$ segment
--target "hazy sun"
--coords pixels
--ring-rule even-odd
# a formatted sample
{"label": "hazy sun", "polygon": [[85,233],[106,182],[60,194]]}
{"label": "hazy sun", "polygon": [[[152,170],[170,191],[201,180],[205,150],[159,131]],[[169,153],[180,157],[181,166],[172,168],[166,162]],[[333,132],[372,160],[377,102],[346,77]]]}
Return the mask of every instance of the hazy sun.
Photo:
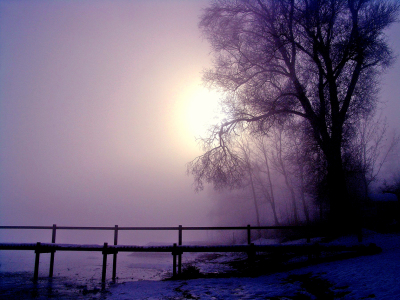
{"label": "hazy sun", "polygon": [[185,96],[184,103],[185,103],[184,108],[183,115],[185,119],[184,123],[186,124],[187,128],[195,137],[204,136],[207,130],[211,125],[219,123],[223,118],[223,116],[220,110],[219,101],[221,95],[214,91],[211,91],[206,88],[199,86],[195,86],[188,90]]}

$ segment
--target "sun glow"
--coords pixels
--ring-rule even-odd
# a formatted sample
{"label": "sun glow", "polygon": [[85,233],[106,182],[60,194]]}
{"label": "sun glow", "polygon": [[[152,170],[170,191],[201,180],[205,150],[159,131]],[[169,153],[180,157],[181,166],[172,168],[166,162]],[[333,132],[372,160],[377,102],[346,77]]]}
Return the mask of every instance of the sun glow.
{"label": "sun glow", "polygon": [[204,135],[211,125],[217,124],[221,122],[223,118],[223,114],[220,108],[219,102],[221,95],[215,91],[211,91],[206,88],[199,86],[192,88],[185,96],[184,122],[188,128],[187,128],[194,137],[204,136]]}

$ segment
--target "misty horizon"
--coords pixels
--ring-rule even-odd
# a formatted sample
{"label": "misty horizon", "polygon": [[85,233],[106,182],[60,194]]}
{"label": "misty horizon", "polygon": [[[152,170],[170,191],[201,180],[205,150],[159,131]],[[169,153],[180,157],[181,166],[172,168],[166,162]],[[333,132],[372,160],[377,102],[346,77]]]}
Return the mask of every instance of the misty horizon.
{"label": "misty horizon", "polygon": [[[204,192],[194,193],[193,178],[186,175],[186,164],[202,153],[196,141],[218,117],[216,103],[220,95],[202,86],[202,70],[211,66],[210,45],[202,37],[198,28],[199,16],[210,1],[87,1],[83,2],[61,1],[0,1],[0,164],[0,225],[115,226],[199,226],[255,224],[253,208],[250,203],[238,216],[237,207],[221,212],[226,202],[218,202],[220,195],[207,187]],[[384,102],[384,114],[387,118],[390,130],[399,128],[400,61],[398,60],[382,78],[380,100]],[[389,31],[390,43],[397,54],[400,50],[400,24],[394,24]],[[392,164],[393,169],[398,166],[398,161]],[[391,172],[390,166],[383,171]]]}

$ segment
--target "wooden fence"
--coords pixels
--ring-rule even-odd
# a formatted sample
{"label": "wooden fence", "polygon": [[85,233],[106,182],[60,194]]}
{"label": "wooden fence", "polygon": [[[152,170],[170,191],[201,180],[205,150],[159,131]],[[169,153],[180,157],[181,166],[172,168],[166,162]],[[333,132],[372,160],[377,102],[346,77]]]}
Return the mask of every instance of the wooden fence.
{"label": "wooden fence", "polygon": [[[113,227],[82,227],[60,226],[53,224],[53,226],[0,226],[0,229],[19,229],[52,230],[52,236],[51,243],[0,243],[0,250],[35,250],[34,280],[38,280],[39,262],[41,253],[50,253],[50,262],[49,277],[53,277],[55,251],[101,251],[103,255],[102,282],[106,281],[106,273],[107,255],[113,254],[112,280],[115,281],[116,277],[117,263],[117,256],[118,252],[170,252],[173,257],[173,276],[181,274],[182,268],[182,254],[185,252],[247,252],[250,259],[253,253],[258,252],[272,252],[276,251],[283,252],[291,251],[312,253],[316,247],[312,245],[294,245],[290,246],[272,245],[255,245],[251,243],[251,230],[302,230],[306,234],[307,242],[310,243],[311,232],[316,228],[301,226],[261,226],[253,227],[249,225],[242,227],[184,227],[180,225],[177,227],[120,227],[116,225]],[[223,246],[182,246],[183,230],[245,230],[247,233],[247,245]],[[154,247],[146,246],[118,245],[118,235],[119,231],[155,231],[160,231],[165,230],[174,231],[178,231],[178,243],[171,246]],[[57,230],[108,230],[114,231],[114,245],[108,245],[108,242],[103,245],[88,245],[56,244],[56,236]]]}

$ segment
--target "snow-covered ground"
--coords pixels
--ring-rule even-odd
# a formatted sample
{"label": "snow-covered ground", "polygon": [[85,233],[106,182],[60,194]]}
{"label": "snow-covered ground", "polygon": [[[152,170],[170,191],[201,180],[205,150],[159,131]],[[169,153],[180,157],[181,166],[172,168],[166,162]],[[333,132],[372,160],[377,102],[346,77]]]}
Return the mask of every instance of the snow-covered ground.
{"label": "snow-covered ground", "polygon": [[[165,281],[145,281],[127,282],[111,286],[103,296],[106,299],[204,299],[383,299],[400,299],[400,234],[382,234],[367,232],[364,236],[363,244],[374,243],[382,248],[382,253],[331,262],[322,263],[289,271],[255,277],[217,278],[207,278],[187,280]],[[354,237],[340,239],[333,242],[339,244],[354,244]],[[200,261],[198,267],[202,269],[206,263]]]}

